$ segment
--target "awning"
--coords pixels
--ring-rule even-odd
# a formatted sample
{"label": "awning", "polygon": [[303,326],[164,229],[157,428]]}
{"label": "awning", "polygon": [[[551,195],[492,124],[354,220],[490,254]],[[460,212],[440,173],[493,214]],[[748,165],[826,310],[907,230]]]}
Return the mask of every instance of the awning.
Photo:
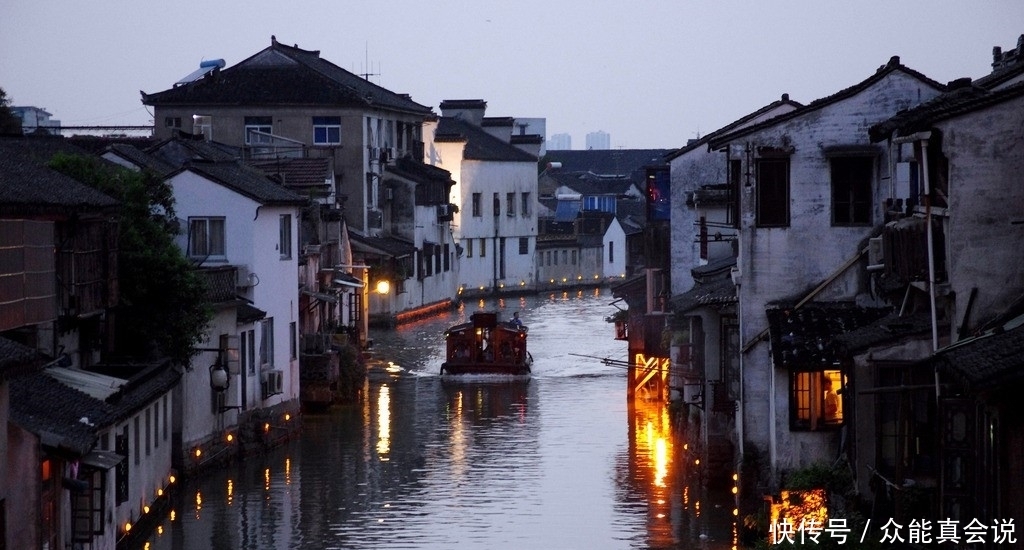
{"label": "awning", "polygon": [[302,294],[312,297],[320,301],[330,303],[337,303],[338,299],[337,296],[329,294],[324,293],[320,293],[307,290],[302,290]]}
{"label": "awning", "polygon": [[264,319],[267,315],[265,311],[259,309],[247,303],[243,303],[238,306],[236,310],[236,322],[239,324],[245,324],[252,323]]}
{"label": "awning", "polygon": [[108,450],[94,450],[83,456],[80,462],[84,466],[94,468],[94,469],[107,471],[113,468],[121,462],[125,457]]}
{"label": "awning", "polygon": [[349,274],[340,272],[336,272],[333,278],[333,283],[339,285],[357,288],[362,288],[364,285],[361,280]]}

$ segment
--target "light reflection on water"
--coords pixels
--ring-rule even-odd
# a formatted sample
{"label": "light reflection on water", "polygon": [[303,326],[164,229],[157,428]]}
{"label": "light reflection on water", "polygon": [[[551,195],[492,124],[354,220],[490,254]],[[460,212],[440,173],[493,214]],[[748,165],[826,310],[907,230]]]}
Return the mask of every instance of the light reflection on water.
{"label": "light reflection on water", "polygon": [[612,326],[602,319],[613,311],[608,292],[596,290],[483,303],[482,308],[503,308],[506,319],[517,309],[530,329],[530,349],[535,358],[534,375],[526,381],[491,376],[452,380],[437,375],[443,354],[442,332],[447,326],[464,321],[481,304],[473,303],[449,314],[374,335],[377,361],[361,406],[303,417],[303,436],[285,447],[184,485],[175,521],[166,521],[150,539],[150,549],[203,549],[440,548],[445,547],[598,549],[639,548],[729,548],[728,518],[712,543],[696,539],[709,523],[697,513],[729,516],[726,510],[700,503],[700,489],[685,486],[682,448],[664,404],[639,401],[627,404],[625,370],[594,358],[625,359],[625,343],[613,340]]}

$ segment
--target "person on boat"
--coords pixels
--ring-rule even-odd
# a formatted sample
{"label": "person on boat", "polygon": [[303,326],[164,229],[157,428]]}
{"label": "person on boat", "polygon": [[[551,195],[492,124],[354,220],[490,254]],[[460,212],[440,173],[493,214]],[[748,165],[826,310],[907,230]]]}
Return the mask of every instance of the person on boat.
{"label": "person on boat", "polygon": [[522,328],[523,324],[519,316],[519,312],[517,311],[518,312],[514,312],[513,317],[510,323],[517,328]]}

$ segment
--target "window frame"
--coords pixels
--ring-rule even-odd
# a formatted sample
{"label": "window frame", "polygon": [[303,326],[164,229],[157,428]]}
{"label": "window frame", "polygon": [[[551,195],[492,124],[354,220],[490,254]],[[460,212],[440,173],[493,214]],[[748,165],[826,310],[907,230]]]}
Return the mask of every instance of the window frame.
{"label": "window frame", "polygon": [[273,133],[273,116],[244,116],[244,141],[245,145],[260,145],[269,143],[269,140],[264,141],[259,139],[255,140],[250,140],[250,132],[255,131],[269,134]]}
{"label": "window frame", "polygon": [[516,217],[516,207],[515,192],[506,193],[506,217]]}
{"label": "window frame", "polygon": [[[782,228],[789,227],[791,222],[791,167],[790,156],[770,156],[757,158],[755,162],[755,168],[757,176],[757,182],[755,210],[755,226],[765,228]],[[768,173],[768,169],[775,166],[780,167],[779,173]],[[771,207],[777,207],[782,214],[775,212]],[[781,192],[781,197],[775,196]]]}
{"label": "window frame", "polygon": [[471,196],[471,207],[472,217],[482,217],[481,206],[482,194],[477,192],[473,192]]}
{"label": "window frame", "polygon": [[279,218],[279,252],[281,260],[288,260],[292,259],[293,250],[292,241],[292,218],[291,214],[281,214]]}
{"label": "window frame", "polygon": [[831,199],[831,225],[839,227],[866,226],[872,225],[873,211],[873,189],[875,166],[875,158],[871,156],[859,156],[834,156],[829,158],[829,164]]}
{"label": "window frame", "polygon": [[[226,218],[222,216],[194,216],[188,218],[187,252],[190,259],[199,259],[203,261],[211,260],[218,261],[226,261]],[[220,226],[219,235],[212,235],[211,226],[215,223]],[[202,239],[202,251],[197,252],[195,246],[200,238]],[[218,244],[220,250],[217,252]]]}
{"label": "window frame", "polygon": [[[340,145],[341,141],[341,116],[312,116],[313,134],[313,145],[325,146]],[[323,132],[322,138],[317,135],[321,132]]]}
{"label": "window frame", "polygon": [[[829,367],[815,370],[789,370],[789,407],[790,427],[791,431],[811,431],[818,432],[839,430],[845,423],[845,412],[848,405],[845,401],[846,373],[844,369],[835,365],[829,365]],[[826,417],[826,397],[825,380],[830,380],[837,399],[838,414],[831,418]]]}

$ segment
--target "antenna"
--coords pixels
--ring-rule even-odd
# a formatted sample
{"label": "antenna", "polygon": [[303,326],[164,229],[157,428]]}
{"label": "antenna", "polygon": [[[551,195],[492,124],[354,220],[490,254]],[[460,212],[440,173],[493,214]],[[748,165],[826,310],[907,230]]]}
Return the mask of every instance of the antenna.
{"label": "antenna", "polygon": [[365,56],[364,65],[364,70],[368,71],[360,74],[365,80],[369,80],[369,76],[379,76],[379,73],[370,72],[368,57],[368,44],[364,44],[364,58]]}

